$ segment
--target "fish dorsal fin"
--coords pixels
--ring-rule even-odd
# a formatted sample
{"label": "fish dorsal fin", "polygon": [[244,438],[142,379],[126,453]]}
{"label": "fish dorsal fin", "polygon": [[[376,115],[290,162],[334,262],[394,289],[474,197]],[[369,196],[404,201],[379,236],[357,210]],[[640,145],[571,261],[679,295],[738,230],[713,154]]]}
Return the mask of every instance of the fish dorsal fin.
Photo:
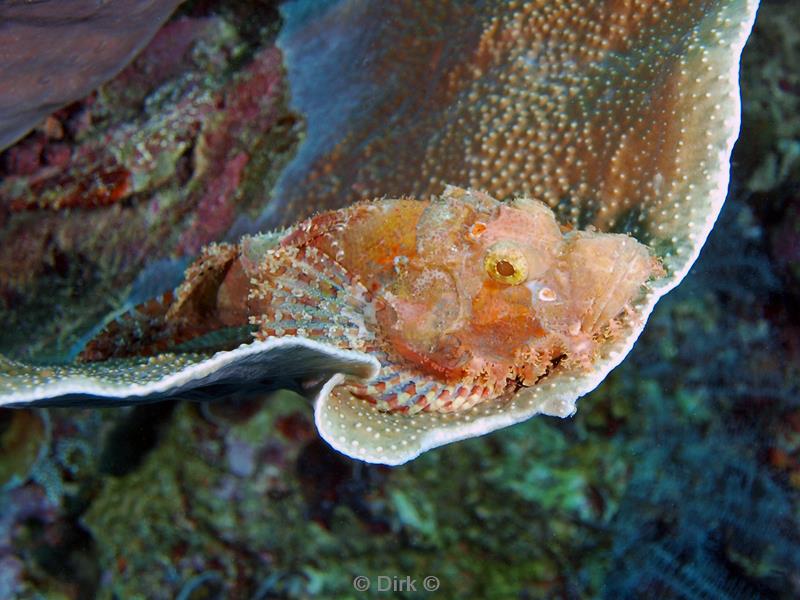
{"label": "fish dorsal fin", "polygon": [[223,293],[230,287],[239,254],[238,247],[228,244],[212,244],[206,248],[198,259],[187,269],[183,283],[174,291],[140,304],[108,324],[100,333],[87,344],[78,357],[83,362],[135,356],[147,356],[178,349],[183,345],[214,332],[225,329],[229,334],[209,338],[202,344],[217,350],[232,348],[251,339],[244,310],[226,305],[225,300],[230,294]]}

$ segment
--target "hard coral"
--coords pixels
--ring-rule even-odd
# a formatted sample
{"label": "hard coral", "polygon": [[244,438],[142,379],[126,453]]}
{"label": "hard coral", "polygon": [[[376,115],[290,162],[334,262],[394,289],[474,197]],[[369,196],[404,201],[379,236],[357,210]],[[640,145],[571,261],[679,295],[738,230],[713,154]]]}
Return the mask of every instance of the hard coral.
{"label": "hard coral", "polygon": [[[329,380],[317,397],[316,422],[325,439],[346,453],[376,462],[401,463],[432,447],[502,427],[540,413],[565,416],[573,413],[576,398],[594,388],[630,351],[656,301],[681,281],[699,252],[726,196],[730,153],[739,126],[738,59],[756,13],[757,0],[654,1],[626,3],[624,12],[613,1],[487,2],[480,12],[459,2],[405,1],[387,4],[345,0],[317,3],[300,0],[283,5],[285,23],[278,44],[285,54],[294,107],[307,118],[307,134],[295,158],[269,175],[280,174],[267,196],[272,199],[259,219],[262,225],[286,224],[319,208],[335,208],[368,197],[441,194],[445,183],[486,189],[497,196],[525,195],[547,202],[567,227],[629,234],[652,249],[664,267],[664,274],[613,323],[613,333],[591,358],[591,368],[565,361],[540,384],[526,388],[506,404],[483,403],[470,410],[446,415],[422,412],[412,417],[382,412],[352,394],[330,393],[340,379]],[[237,147],[226,155],[232,168],[223,171],[222,189],[231,191],[237,181],[254,181],[236,168],[246,160]],[[206,214],[231,216],[210,198]],[[495,263],[497,275],[513,277],[506,264]]]}
{"label": "hard coral", "polygon": [[378,461],[401,462],[428,448],[507,425],[537,413],[571,415],[576,397],[591,390],[628,353],[657,299],[678,284],[696,258],[727,193],[730,153],[739,127],[738,58],[753,22],[758,3],[753,0],[626,3],[626,12],[609,2],[490,2],[479,12],[456,2],[398,2],[388,6],[345,0],[314,5],[301,0],[284,5],[285,25],[278,42],[286,55],[294,105],[308,117],[308,137],[276,186],[289,205],[268,207],[261,217],[265,223],[282,224],[319,207],[339,206],[377,194],[426,196],[440,193],[445,183],[481,188],[501,198],[523,193],[547,202],[563,222],[574,227],[593,226],[604,232],[626,232],[655,250],[667,273],[621,323],[616,339],[594,363],[591,376],[564,369],[497,411],[484,404],[458,416],[419,415],[411,425],[372,410],[345,394],[322,395],[317,406],[317,425],[328,441],[349,454]]}

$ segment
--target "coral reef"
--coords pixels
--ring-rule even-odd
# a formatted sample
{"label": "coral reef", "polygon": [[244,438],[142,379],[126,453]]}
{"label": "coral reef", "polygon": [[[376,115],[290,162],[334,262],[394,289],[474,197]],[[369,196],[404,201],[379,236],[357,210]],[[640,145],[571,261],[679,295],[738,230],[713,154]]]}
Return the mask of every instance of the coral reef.
{"label": "coral reef", "polygon": [[0,79],[4,84],[0,105],[0,150],[11,144],[60,106],[79,99],[116,74],[144,47],[177,6],[180,0],[161,0],[157,1],[127,0],[111,3],[99,3],[88,0],[46,0],[33,3],[8,0],[0,4],[0,44],[4,49],[0,67]]}
{"label": "coral reef", "polygon": [[[567,227],[628,234],[650,247],[663,267],[663,275],[641,296],[611,303],[599,331],[579,329],[568,337],[584,334],[592,352],[577,351],[579,343],[566,344],[559,363],[554,340],[530,348],[530,358],[508,377],[495,377],[472,365],[475,378],[444,392],[451,396],[416,400],[416,387],[399,388],[413,378],[406,374],[388,383],[386,397],[374,394],[342,393],[335,378],[320,388],[314,418],[324,438],[347,455],[397,465],[439,445],[490,431],[541,414],[568,416],[574,413],[576,399],[594,389],[631,349],[658,299],[680,283],[701,248],[726,196],[730,154],[739,127],[738,60],[754,19],[757,0],[715,0],[686,6],[669,2],[635,6],[620,22],[605,1],[542,5],[493,2],[480,11],[461,11],[461,3],[438,3],[436,10],[424,1],[381,5],[347,0],[313,5],[301,0],[285,5],[278,44],[285,56],[293,106],[308,120],[308,134],[288,164],[272,161],[278,174],[269,198],[259,223],[278,223],[320,207],[340,206],[361,194],[398,189],[398,196],[412,191],[423,197],[450,181],[484,187],[504,196],[514,192],[534,194],[549,204]],[[196,214],[188,220],[173,255],[199,249],[205,235],[218,237],[233,221],[243,171],[253,151],[253,141],[244,153],[225,146],[221,179],[205,178],[208,194],[195,199]],[[133,153],[123,142],[127,173],[105,162],[91,172],[98,196],[82,183],[74,194],[58,185],[58,207],[89,199],[83,210],[120,205],[138,172],[159,173],[151,160],[157,148],[140,142]],[[225,101],[247,125],[240,131],[225,118],[226,133],[260,132],[276,122],[280,82],[246,91],[235,83]],[[122,281],[147,260],[163,259],[170,241],[126,225],[127,240],[114,239],[107,247],[119,261],[108,272]],[[408,83],[424,81],[430,66],[447,69],[449,76],[430,82],[424,111],[395,107],[395,99],[407,98],[412,108],[418,100]],[[496,397],[509,378],[525,386],[506,403],[476,403],[484,396]],[[406,420],[380,409],[411,409],[414,403],[438,409]],[[409,340],[393,339],[385,354],[366,348],[371,357],[388,363]],[[180,115],[203,111],[202,99],[190,95],[176,105]],[[355,70],[360,81],[369,73],[380,85],[340,87],[353,79]],[[184,23],[176,22],[175,50],[187,48]],[[421,33],[424,42],[409,48],[400,40]],[[366,91],[357,115],[347,99]],[[49,208],[48,196],[38,189],[38,213]],[[14,388],[33,387],[18,369]],[[157,66],[164,55],[158,39],[151,54]],[[193,153],[197,165],[202,155],[204,130]],[[168,209],[161,208],[158,226],[170,223]],[[467,411],[446,411],[450,397]],[[120,365],[108,366],[116,389]],[[261,48],[250,57],[257,63],[270,50]],[[106,300],[105,319],[114,319],[113,308]],[[390,403],[407,392],[412,402]],[[163,99],[163,86],[146,99]],[[337,60],[335,81],[326,67]],[[10,201],[12,216],[25,205]],[[603,344],[590,344],[592,337],[603,333]],[[321,109],[319,99],[339,98]],[[141,243],[142,238],[158,243],[158,249]],[[36,315],[31,305],[17,312]],[[372,29],[361,26],[364,21],[380,24]],[[3,401],[22,403],[18,394]],[[542,324],[555,316],[543,311]],[[632,293],[642,283],[634,275]],[[351,165],[360,165],[354,181]],[[180,130],[168,120],[168,131]],[[92,396],[103,397],[103,385]],[[342,30],[357,32],[342,38]]]}
{"label": "coral reef", "polygon": [[[0,321],[3,325],[0,340],[4,352],[41,360],[71,359],[81,341],[106,315],[123,311],[146,298],[172,288],[178,282],[188,258],[193,258],[202,246],[223,236],[241,214],[252,213],[268,200],[269,181],[274,180],[298,141],[299,124],[287,108],[280,53],[271,45],[254,50],[223,16],[183,16],[163,27],[149,47],[111,83],[83,101],[53,115],[51,133],[35,133],[5,152],[0,190],[0,221],[3,225],[0,255]],[[59,319],[46,318],[56,305],[60,312]]]}
{"label": "coral reef", "polygon": [[[793,597],[797,594],[798,492],[783,471],[773,468],[767,446],[776,442],[784,411],[797,399],[790,386],[796,364],[771,360],[782,344],[766,305],[782,288],[771,269],[763,235],[753,236],[751,208],[734,198],[687,284],[666,299],[653,314],[653,322],[627,361],[605,381],[573,420],[532,420],[507,430],[431,452],[405,466],[391,469],[354,463],[333,452],[316,437],[307,403],[288,392],[258,402],[177,406],[174,411],[144,407],[126,424],[112,414],[102,414],[104,422],[119,421],[116,434],[101,437],[105,455],[121,461],[81,475],[93,495],[74,527],[89,533],[100,569],[96,583],[99,597],[219,597],[356,598],[352,578],[386,576],[439,577],[439,597],[536,598],[656,597],[667,598]],[[143,438],[150,440],[133,455],[120,444]],[[21,563],[17,578],[29,587],[31,563]],[[61,409],[52,411],[55,421],[76,418]],[[60,581],[49,574],[50,590]]]}
{"label": "coral reef", "polygon": [[305,401],[289,394],[244,404],[137,408],[124,417],[112,412],[53,410],[54,450],[78,441],[96,449],[94,463],[82,466],[81,453],[52,452],[51,478],[30,483],[8,501],[38,515],[33,522],[20,515],[3,557],[8,578],[13,573],[19,595],[64,589],[75,580],[41,565],[35,543],[70,548],[28,532],[42,525],[57,530],[58,516],[74,506],[69,529],[91,536],[89,555],[101,569],[82,589],[97,589],[97,597],[176,597],[193,593],[231,597],[358,597],[351,584],[356,575],[438,576],[441,597],[617,597],[622,594],[677,598],[793,597],[798,592],[790,574],[796,571],[798,487],[792,488],[788,470],[773,468],[768,444],[787,444],[784,412],[796,406],[796,395],[790,387],[797,362],[774,362],[781,343],[765,304],[782,289],[765,252],[764,235],[753,236],[752,210],[740,200],[733,200],[692,276],[654,312],[653,322],[628,360],[592,395],[585,409],[570,421],[533,420],[502,432],[432,452],[405,467],[388,469],[351,463],[317,440]]}
{"label": "coral reef", "polygon": [[[795,45],[773,45],[790,31],[796,3],[768,0],[762,6],[753,40],[743,56],[744,136],[735,154],[732,194],[700,257],[680,287],[660,301],[630,356],[588,397],[574,419],[533,419],[498,432],[428,452],[412,463],[391,469],[346,459],[319,439],[307,401],[291,392],[248,401],[233,397],[221,404],[162,403],[110,410],[64,408],[0,414],[0,445],[16,439],[26,458],[11,463],[14,483],[0,493],[0,598],[358,598],[383,595],[411,598],[591,598],[648,597],[670,599],[796,598],[800,593],[797,558],[800,545],[800,351],[795,279],[787,265],[795,239],[789,219],[800,182],[796,170],[772,171],[766,183],[755,187],[767,156],[798,141],[795,129],[759,126],[758,114],[781,114],[795,97],[776,93],[769,83],[795,78]],[[120,124],[139,117],[137,87],[111,83],[91,99],[58,114],[65,130],[62,141],[38,131],[3,155],[4,168],[33,173],[81,145],[69,131],[96,102],[120,102],[130,88],[132,104],[117,113]],[[214,23],[234,23],[233,31],[245,31],[242,13],[209,11],[197,2],[181,16],[205,20],[203,40],[216,31]],[[378,577],[416,579],[417,592],[377,593]],[[74,263],[42,250],[50,259],[42,269],[61,282]],[[244,69],[261,49],[254,35],[230,70]],[[82,221],[128,206],[127,198],[105,207],[79,209]],[[6,221],[73,212],[26,208],[23,212],[3,214]],[[19,257],[56,242],[43,240],[18,248]],[[356,576],[368,577],[373,589],[363,594],[353,587]],[[426,576],[439,578],[435,594],[420,590]],[[142,280],[130,298],[149,297],[148,283]],[[192,28],[174,19],[176,42]],[[163,159],[180,173],[186,159]],[[187,218],[194,234],[202,236],[203,224]],[[246,176],[240,185],[256,190],[259,182]],[[36,436],[47,419],[47,443]],[[29,423],[11,436],[13,420]],[[160,262],[147,271],[158,279]]]}

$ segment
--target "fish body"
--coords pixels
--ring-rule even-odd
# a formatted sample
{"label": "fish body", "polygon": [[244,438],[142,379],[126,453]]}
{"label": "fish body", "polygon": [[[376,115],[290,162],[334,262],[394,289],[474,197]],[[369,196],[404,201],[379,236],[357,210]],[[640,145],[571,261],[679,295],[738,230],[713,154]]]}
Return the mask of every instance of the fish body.
{"label": "fish body", "polygon": [[[660,267],[646,247],[627,235],[562,230],[547,205],[525,198],[502,203],[481,192],[450,187],[439,197],[426,201],[407,199],[383,199],[317,215],[267,240],[259,236],[244,239],[239,245],[211,245],[188,271],[185,283],[161,303],[149,308],[149,316],[121,329],[158,348],[197,337],[221,328],[234,329],[249,325],[257,339],[288,336],[304,337],[376,356],[383,367],[373,381],[347,381],[351,393],[385,411],[413,414],[422,410],[444,412],[462,410],[536,384],[561,362],[590,366],[597,342],[614,334],[615,321]],[[108,330],[84,350],[84,358],[107,358]],[[146,349],[128,341],[124,347]]]}

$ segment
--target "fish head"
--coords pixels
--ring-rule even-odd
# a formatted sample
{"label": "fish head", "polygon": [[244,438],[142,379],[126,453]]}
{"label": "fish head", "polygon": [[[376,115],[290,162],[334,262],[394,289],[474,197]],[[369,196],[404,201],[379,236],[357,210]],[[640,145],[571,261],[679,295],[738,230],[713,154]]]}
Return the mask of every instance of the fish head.
{"label": "fish head", "polygon": [[567,353],[585,362],[590,361],[594,346],[593,339],[611,334],[617,318],[627,310],[631,310],[633,301],[641,295],[644,286],[650,279],[664,274],[661,264],[647,247],[628,235],[599,233],[591,231],[567,232],[559,255],[545,276],[527,285],[540,301],[537,312],[541,325],[560,340]]}
{"label": "fish head", "polygon": [[377,317],[393,351],[412,361],[448,378],[463,378],[465,373],[488,368],[505,378],[534,340],[546,335],[537,313],[538,299],[528,284],[545,276],[559,256],[564,238],[551,209],[542,203],[526,199],[500,203],[484,193],[449,187],[441,197],[428,205],[416,224],[416,252],[398,263],[394,278],[384,289]]}

